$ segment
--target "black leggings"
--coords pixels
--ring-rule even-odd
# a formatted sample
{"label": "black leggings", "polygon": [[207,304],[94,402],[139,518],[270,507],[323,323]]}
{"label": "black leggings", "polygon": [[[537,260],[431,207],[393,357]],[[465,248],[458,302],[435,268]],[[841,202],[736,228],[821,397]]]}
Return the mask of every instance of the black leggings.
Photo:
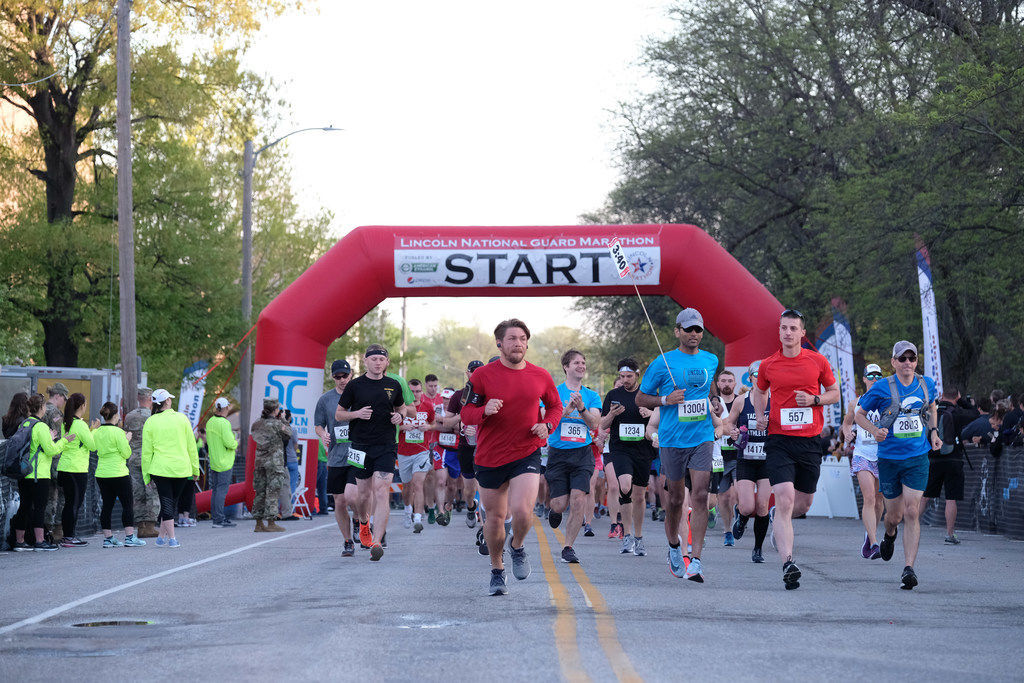
{"label": "black leggings", "polygon": [[158,523],[168,520],[174,520],[179,500],[185,487],[191,482],[188,478],[176,478],[157,475],[151,475],[151,479],[156,485],[160,501],[160,510],[157,521]]}
{"label": "black leggings", "polygon": [[186,513],[190,515],[194,504],[195,492],[195,486],[193,486],[191,481],[189,481],[189,485],[186,485],[178,499],[177,508],[177,512],[179,516]]}
{"label": "black leggings", "polygon": [[18,481],[18,487],[20,499],[20,506],[14,518],[12,525],[15,530],[24,531],[30,528],[44,528],[44,514],[49,497],[50,479],[42,479],[36,480],[31,477],[25,477]]}
{"label": "black leggings", "polygon": [[102,497],[102,504],[100,517],[101,529],[110,530],[112,513],[115,502],[120,499],[122,510],[121,520],[124,527],[134,526],[134,518],[131,476],[126,476],[110,478],[97,477],[96,481]]}
{"label": "black leggings", "polygon": [[64,492],[65,502],[62,515],[62,528],[65,536],[75,537],[79,511],[83,504],[88,477],[86,472],[75,473],[63,472],[58,472],[58,483]]}

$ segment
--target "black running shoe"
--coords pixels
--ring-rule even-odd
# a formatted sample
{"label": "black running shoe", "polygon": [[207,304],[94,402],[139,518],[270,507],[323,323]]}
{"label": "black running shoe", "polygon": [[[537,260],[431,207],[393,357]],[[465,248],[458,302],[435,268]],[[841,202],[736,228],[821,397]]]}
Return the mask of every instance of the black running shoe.
{"label": "black running shoe", "polygon": [[893,557],[895,542],[898,533],[898,529],[894,531],[892,537],[885,533],[881,542],[879,545],[879,550],[881,557],[884,561],[889,561]]}
{"label": "black running shoe", "polygon": [[801,577],[801,572],[799,568],[792,560],[785,562],[783,569],[783,579],[786,590],[792,590],[799,587],[799,580]]}
{"label": "black running shoe", "polygon": [[753,563],[764,563],[764,560],[761,549],[755,548],[752,552],[751,559]]}
{"label": "black running shoe", "polygon": [[562,519],[562,513],[551,511],[548,518],[551,528],[558,528]]}
{"label": "black running shoe", "polygon": [[561,556],[561,560],[566,563],[570,563],[579,564],[579,559],[574,550],[571,546],[566,546],[562,549]]}
{"label": "black running shoe", "polygon": [[355,555],[354,548],[354,543],[351,541],[345,541],[342,553],[342,557],[351,557]]}
{"label": "black running shoe", "polygon": [[485,538],[483,538],[482,529],[479,537],[478,548],[479,554],[485,557],[489,555],[488,545]]}
{"label": "black running shoe", "polygon": [[508,591],[504,569],[492,569],[489,587],[489,595],[493,596],[500,595],[506,595]]}
{"label": "black running shoe", "polygon": [[736,514],[732,528],[733,536],[735,540],[739,540],[743,537],[747,523],[749,518],[736,512]]}
{"label": "black running shoe", "polygon": [[912,566],[906,566],[904,569],[902,574],[900,588],[904,590],[911,590],[918,585],[918,579]]}

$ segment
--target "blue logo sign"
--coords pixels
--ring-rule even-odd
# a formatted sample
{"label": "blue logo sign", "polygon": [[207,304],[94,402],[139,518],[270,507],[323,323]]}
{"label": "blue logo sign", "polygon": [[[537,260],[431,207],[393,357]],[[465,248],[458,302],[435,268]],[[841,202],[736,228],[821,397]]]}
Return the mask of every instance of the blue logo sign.
{"label": "blue logo sign", "polygon": [[267,381],[268,385],[265,390],[265,398],[271,398],[271,386],[276,387],[279,402],[294,415],[305,415],[305,409],[295,405],[293,401],[293,390],[297,387],[308,386],[307,373],[297,371],[273,370],[268,374]]}

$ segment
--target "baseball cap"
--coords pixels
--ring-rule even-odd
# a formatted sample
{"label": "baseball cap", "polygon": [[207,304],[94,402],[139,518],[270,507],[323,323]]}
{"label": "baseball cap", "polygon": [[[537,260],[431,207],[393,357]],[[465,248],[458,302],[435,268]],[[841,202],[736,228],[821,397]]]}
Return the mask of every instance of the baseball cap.
{"label": "baseball cap", "polygon": [[701,315],[695,308],[685,308],[676,316],[676,324],[684,329],[693,326],[698,326],[703,330],[705,326]]}
{"label": "baseball cap", "polygon": [[332,376],[340,373],[347,374],[351,374],[351,367],[348,361],[344,359],[339,359],[332,362],[331,371]]}
{"label": "baseball cap", "polygon": [[892,358],[898,358],[908,350],[913,352],[915,356],[919,354],[916,346],[912,342],[905,340],[900,340],[893,346]]}
{"label": "baseball cap", "polygon": [[137,392],[139,397],[141,398],[152,397],[153,391],[151,388],[144,386],[138,388]]}
{"label": "baseball cap", "polygon": [[68,388],[63,383],[59,382],[55,382],[52,386],[47,389],[48,393],[52,395],[61,395],[67,398],[70,393]]}
{"label": "baseball cap", "polygon": [[272,411],[278,409],[279,403],[277,399],[264,398],[263,402],[263,406],[264,410]]}
{"label": "baseball cap", "polygon": [[152,398],[155,403],[162,403],[170,398],[174,398],[175,396],[171,394],[166,390],[161,388],[162,389],[156,389],[153,393]]}
{"label": "baseball cap", "polygon": [[866,366],[864,372],[865,376],[872,374],[876,374],[881,375],[882,371],[879,365],[872,363],[867,365]]}
{"label": "baseball cap", "polygon": [[748,367],[748,376],[752,379],[758,374],[761,360],[754,360]]}
{"label": "baseball cap", "polygon": [[220,397],[213,403],[217,409],[222,409],[227,407],[230,405],[230,401],[224,397]]}
{"label": "baseball cap", "polygon": [[484,364],[481,360],[474,360],[470,361],[467,367],[467,371],[471,373],[476,369],[483,366]]}

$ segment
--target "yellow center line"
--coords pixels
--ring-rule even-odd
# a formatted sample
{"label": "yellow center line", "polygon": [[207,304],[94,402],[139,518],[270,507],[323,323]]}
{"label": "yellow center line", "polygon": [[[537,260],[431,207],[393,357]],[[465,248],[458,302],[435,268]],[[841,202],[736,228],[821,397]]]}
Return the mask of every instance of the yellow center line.
{"label": "yellow center line", "polygon": [[[643,680],[635,670],[618,637],[614,619],[601,593],[591,582],[580,564],[570,564],[569,567],[595,613],[595,617],[598,639],[616,676],[619,681],[639,681]],[[560,544],[564,546],[565,540],[561,531],[553,529],[554,534]],[[537,536],[541,536],[540,529]]]}
{"label": "yellow center line", "polygon": [[552,555],[547,538],[541,525],[534,519],[533,524],[538,540],[542,567],[551,593],[551,600],[556,609],[556,617],[554,623],[554,634],[562,675],[568,681],[590,681],[583,668],[577,638],[575,610],[566,588],[559,576]]}

